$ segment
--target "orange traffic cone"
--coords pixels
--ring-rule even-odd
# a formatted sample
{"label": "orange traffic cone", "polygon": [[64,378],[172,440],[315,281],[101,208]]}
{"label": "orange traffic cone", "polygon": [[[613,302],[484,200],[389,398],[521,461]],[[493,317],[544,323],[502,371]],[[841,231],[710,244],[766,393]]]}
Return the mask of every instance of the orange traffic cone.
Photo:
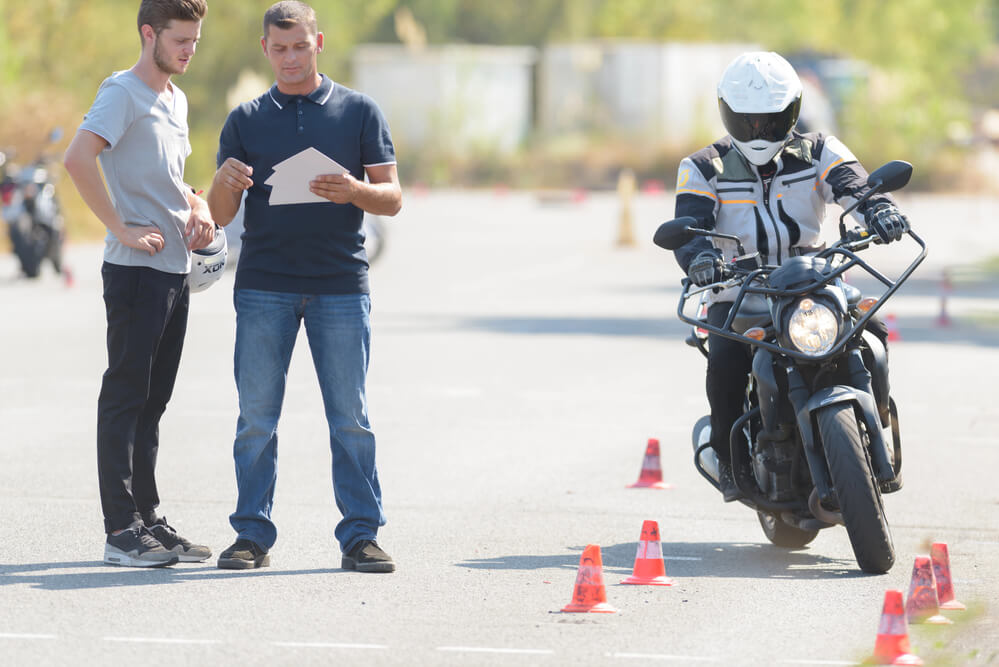
{"label": "orange traffic cone", "polygon": [[932,564],[930,556],[916,556],[914,563],[911,582],[906,603],[906,612],[909,623],[952,624],[951,620],[939,614],[939,603]]}
{"label": "orange traffic cone", "polygon": [[659,530],[657,522],[652,520],[646,520],[643,524],[632,575],[620,583],[624,584],[671,586],[675,581],[665,576],[665,567],[661,547]]}
{"label": "orange traffic cone", "polygon": [[628,488],[645,488],[668,489],[674,488],[672,484],[663,482],[662,472],[660,464],[660,444],[658,439],[654,438],[649,438],[638,481],[628,486]]}
{"label": "orange traffic cone", "polygon": [[935,580],[939,606],[940,610],[965,610],[966,606],[955,599],[952,584],[947,543],[932,543],[930,552]]}
{"label": "orange traffic cone", "polygon": [[885,316],[885,324],[888,331],[888,335],[887,340],[891,342],[900,341],[902,340],[902,338],[897,325],[896,316],[893,314],[889,314]]}
{"label": "orange traffic cone", "polygon": [[562,608],[562,612],[573,612],[616,613],[618,610],[607,603],[605,586],[603,581],[601,552],[599,545],[587,545],[581,556],[579,568],[571,602]]}
{"label": "orange traffic cone", "polygon": [[910,653],[906,619],[901,590],[887,590],[885,596],[882,614],[875,646],[874,655],[866,662],[881,665],[901,665],[916,666],[925,664],[920,658]]}

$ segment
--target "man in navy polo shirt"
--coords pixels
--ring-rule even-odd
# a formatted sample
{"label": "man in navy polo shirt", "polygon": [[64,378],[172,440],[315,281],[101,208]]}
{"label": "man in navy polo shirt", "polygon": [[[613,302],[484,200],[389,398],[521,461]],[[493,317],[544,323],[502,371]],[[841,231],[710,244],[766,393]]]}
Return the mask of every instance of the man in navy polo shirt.
{"label": "man in navy polo shirt", "polygon": [[[324,45],[313,8],[301,2],[285,1],[271,6],[264,15],[262,45],[277,82],[267,93],[232,110],[221,132],[217,169],[207,199],[215,221],[231,221],[246,191],[243,244],[236,275],[234,298],[237,325],[234,364],[240,411],[234,445],[238,500],[230,520],[238,540],[219,556],[219,568],[246,569],[267,566],[277,530],[270,518],[276,477],[277,431],[288,367],[300,324],[304,321],[329,424],[335,500],[343,516],[334,531],[343,553],[341,567],[364,572],[392,572],[395,563],[375,542],[377,529],[385,523],[375,462],[375,438],[368,421],[365,393],[370,338],[367,264],[361,228],[363,214],[394,215],[400,210],[402,197],[390,133],[381,111],[369,97],[335,83],[317,71],[317,55]],[[272,205],[269,180],[277,164],[311,147],[343,166],[348,173],[320,175],[309,183],[309,191],[328,202]]]}

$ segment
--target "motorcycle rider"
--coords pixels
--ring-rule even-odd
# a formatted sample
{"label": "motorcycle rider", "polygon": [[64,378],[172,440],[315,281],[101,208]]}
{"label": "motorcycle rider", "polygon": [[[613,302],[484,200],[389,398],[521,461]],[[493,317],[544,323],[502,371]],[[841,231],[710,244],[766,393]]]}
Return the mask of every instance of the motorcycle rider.
{"label": "motorcycle rider", "polygon": [[[867,191],[867,173],[851,152],[839,139],[816,132],[798,133],[795,128],[802,102],[802,84],[795,70],[782,56],[773,52],[747,52],[734,59],[725,70],[718,85],[719,110],[728,135],[680,161],[676,191],[675,217],[695,217],[698,227],[737,236],[748,254],[759,252],[763,264],[780,264],[784,258],[821,251],[820,229],[827,202],[849,207]],[[725,503],[742,497],[734,478],[730,460],[729,431],[742,412],[751,364],[749,348],[743,344],[711,333],[706,378],[706,391],[711,411],[711,445],[719,459],[719,483]],[[704,286],[722,280],[724,267],[737,253],[734,241],[697,237],[675,251],[675,258],[694,284]],[[909,223],[888,194],[876,194],[854,213],[884,243],[900,239]],[[718,327],[724,323],[736,294],[733,290],[719,290],[709,296],[708,323]]]}

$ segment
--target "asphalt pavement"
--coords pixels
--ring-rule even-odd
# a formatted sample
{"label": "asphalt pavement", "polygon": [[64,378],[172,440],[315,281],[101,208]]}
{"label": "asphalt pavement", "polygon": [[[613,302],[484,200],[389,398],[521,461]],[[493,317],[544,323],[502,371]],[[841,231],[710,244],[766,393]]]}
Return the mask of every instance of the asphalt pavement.
{"label": "asphalt pavement", "polygon": [[[999,665],[999,404],[993,380],[999,368],[999,288],[975,263],[999,254],[999,201],[967,197],[901,196],[903,206],[931,249],[927,260],[889,306],[902,338],[891,346],[892,389],[901,413],[906,487],[884,498],[899,560],[889,574],[876,577],[858,572],[844,529],[827,529],[806,549],[788,551],[768,544],[751,510],[723,502],[690,464],[690,427],[706,410],[701,356],[682,342],[687,330],[674,317],[680,274],[671,256],[650,243],[656,225],[672,216],[670,193],[639,195],[626,226],[613,193],[406,192],[403,213],[388,222],[386,252],[372,270],[373,341],[369,396],[387,519],[378,541],[398,561],[396,574],[376,575],[343,571],[332,531],[339,517],[332,498],[327,428],[304,334],[293,358],[280,430],[279,476],[274,513],[279,533],[269,569],[217,571],[214,560],[149,571],[105,566],[95,459],[96,399],[106,362],[99,243],[70,246],[71,281],[47,269],[38,281],[20,279],[12,256],[0,259],[0,664],[143,664],[599,665],[655,664],[800,665],[858,664],[873,651],[886,589],[908,590],[913,560],[935,542],[948,543],[956,597],[970,607],[947,627],[909,626],[911,648],[929,664]],[[158,475],[163,513],[182,534],[219,552],[235,538],[227,519],[236,499],[231,450],[237,412],[232,370],[234,322],[231,271],[209,291],[193,296],[188,338],[173,398],[162,421]],[[588,543],[601,546],[607,598],[619,614],[566,614],[582,552]],[[670,587],[620,586],[632,570],[643,520],[658,520]],[[633,489],[649,437],[662,441],[661,465],[670,490]],[[870,251],[870,260],[887,271],[901,271],[916,248],[903,243]],[[618,245],[622,231],[634,234],[636,246]]]}

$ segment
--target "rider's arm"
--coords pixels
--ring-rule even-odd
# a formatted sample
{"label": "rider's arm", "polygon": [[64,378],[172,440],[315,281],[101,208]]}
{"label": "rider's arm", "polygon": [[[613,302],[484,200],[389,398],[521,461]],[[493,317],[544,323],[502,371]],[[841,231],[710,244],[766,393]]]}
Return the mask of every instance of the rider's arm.
{"label": "rider's arm", "polygon": [[[827,202],[834,202],[846,209],[868,191],[867,181],[868,173],[849,149],[836,136],[823,137],[817,152],[819,181],[818,188]],[[869,208],[881,203],[895,203],[889,194],[878,194],[873,196],[859,209],[853,214],[859,223],[864,221],[863,211]]]}
{"label": "rider's arm", "polygon": [[[719,202],[715,187],[696,165],[694,161],[689,157],[680,162],[676,191],[675,217],[691,216],[697,220],[697,227],[704,229],[714,229]],[[702,252],[714,247],[708,238],[698,236],[683,246],[674,251],[674,255],[682,270],[686,273],[693,258]]]}

